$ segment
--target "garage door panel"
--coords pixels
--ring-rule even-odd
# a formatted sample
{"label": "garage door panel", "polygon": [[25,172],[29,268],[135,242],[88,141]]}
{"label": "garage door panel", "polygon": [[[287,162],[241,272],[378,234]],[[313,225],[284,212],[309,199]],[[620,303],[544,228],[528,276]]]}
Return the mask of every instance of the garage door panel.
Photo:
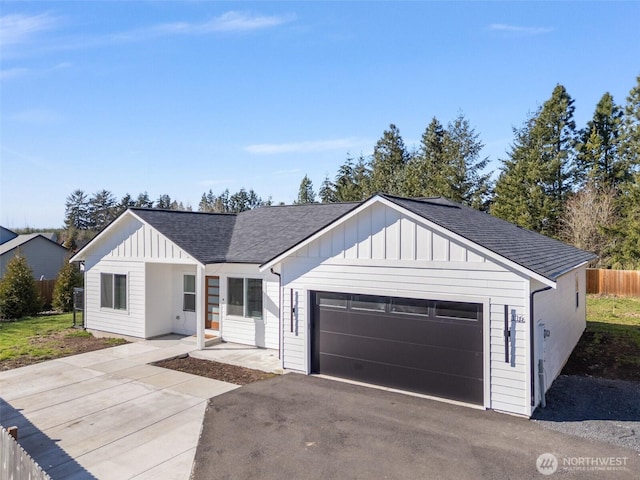
{"label": "garage door panel", "polygon": [[482,306],[478,304],[442,301],[314,292],[312,327],[312,371],[386,386],[483,405],[483,339]]}
{"label": "garage door panel", "polygon": [[371,361],[376,363],[394,365],[428,371],[439,371],[446,374],[476,378],[482,378],[483,372],[483,366],[481,360],[481,353],[471,351],[411,343],[393,341],[325,332],[320,332],[319,347],[321,352],[330,355]]}
{"label": "garage door panel", "polygon": [[[399,314],[374,314],[366,312],[326,309],[321,308],[322,322],[322,330],[332,332],[353,335],[362,335],[365,331],[367,337],[377,338],[403,342],[420,343],[426,345],[438,345],[452,348],[479,351],[483,349],[480,321],[474,320],[432,319],[421,317]],[[416,332],[421,333],[417,337]]]}
{"label": "garage door panel", "polygon": [[322,354],[321,363],[326,369],[327,374],[373,384],[415,392],[428,395],[442,397],[469,403],[478,403],[478,399],[483,396],[483,384],[482,379],[477,379],[452,376],[437,372],[410,369],[393,365],[382,365],[370,361]]}

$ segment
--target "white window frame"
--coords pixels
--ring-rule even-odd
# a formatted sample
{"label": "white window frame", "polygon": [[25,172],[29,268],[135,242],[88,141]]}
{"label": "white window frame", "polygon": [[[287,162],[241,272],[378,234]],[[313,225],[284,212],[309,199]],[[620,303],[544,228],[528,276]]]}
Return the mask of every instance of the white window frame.
{"label": "white window frame", "polygon": [[[264,320],[264,280],[261,278],[250,277],[228,276],[226,284],[227,293],[226,296],[226,302],[227,315],[236,318],[241,318],[249,320]],[[242,315],[234,314],[229,314],[229,303],[231,296],[229,285],[231,280],[242,280],[243,282]],[[261,305],[260,316],[252,316],[248,315],[249,283],[251,280],[260,282],[260,307]]]}
{"label": "white window frame", "polygon": [[[183,312],[195,312],[197,304],[196,305],[197,300],[196,289],[197,291],[196,280],[196,274],[183,274]],[[193,277],[193,291],[186,291],[186,277]],[[187,308],[185,300],[187,296],[193,296],[193,308]]]}
{"label": "white window frame", "polygon": [[[121,312],[127,312],[129,307],[128,292],[129,294],[128,274],[108,272],[100,272],[100,308]],[[124,292],[124,308],[116,307],[116,277],[124,277],[124,283],[125,287]],[[103,296],[103,282],[106,277],[110,277],[111,293],[111,300],[110,305],[104,305]]]}

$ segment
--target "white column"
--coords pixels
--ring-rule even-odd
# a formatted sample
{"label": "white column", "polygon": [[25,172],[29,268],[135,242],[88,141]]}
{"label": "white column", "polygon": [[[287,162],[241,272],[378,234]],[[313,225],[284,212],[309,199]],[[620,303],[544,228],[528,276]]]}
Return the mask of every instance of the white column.
{"label": "white column", "polygon": [[205,273],[205,266],[198,264],[196,267],[196,325],[197,349],[202,351],[205,347],[205,304],[206,296]]}

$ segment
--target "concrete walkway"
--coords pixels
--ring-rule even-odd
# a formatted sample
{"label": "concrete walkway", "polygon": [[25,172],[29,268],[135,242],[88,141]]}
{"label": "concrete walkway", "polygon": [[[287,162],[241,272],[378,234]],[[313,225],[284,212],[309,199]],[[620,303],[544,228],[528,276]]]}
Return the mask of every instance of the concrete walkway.
{"label": "concrete walkway", "polygon": [[5,426],[18,426],[19,442],[25,449],[53,478],[76,479],[189,479],[203,418],[208,399],[239,387],[228,383],[152,366],[147,363],[191,352],[196,346],[179,336],[169,336],[155,340],[143,341],[42,363],[0,373],[0,422]]}
{"label": "concrete walkway", "polygon": [[201,350],[197,350],[190,352],[190,356],[196,358],[220,362],[268,372],[281,374],[286,372],[283,371],[277,350],[267,349],[232,343],[224,342]]}

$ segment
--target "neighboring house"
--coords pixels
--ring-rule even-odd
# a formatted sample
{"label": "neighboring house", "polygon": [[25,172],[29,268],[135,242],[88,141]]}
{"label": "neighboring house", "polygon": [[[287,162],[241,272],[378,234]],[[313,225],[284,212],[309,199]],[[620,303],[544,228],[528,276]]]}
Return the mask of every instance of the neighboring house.
{"label": "neighboring house", "polygon": [[63,247],[36,232],[35,234],[17,235],[12,239],[0,244],[0,277],[4,276],[6,267],[10,260],[19,254],[25,258],[33,272],[33,276],[36,280],[45,279],[55,279],[59,271],[64,264],[69,252]]}
{"label": "neighboring house", "polygon": [[217,334],[227,341],[278,349],[284,368],[309,373],[319,373],[415,392],[529,417],[563,366],[585,328],[585,269],[594,255],[445,199],[408,199],[380,194],[358,204],[317,204],[265,207],[235,215],[138,209],[128,209],[71,259],[85,264],[86,328],[146,338],[173,332],[196,335],[199,348],[205,348],[205,333]]}
{"label": "neighboring house", "polygon": [[18,234],[4,227],[0,226],[0,245],[18,236]]}

